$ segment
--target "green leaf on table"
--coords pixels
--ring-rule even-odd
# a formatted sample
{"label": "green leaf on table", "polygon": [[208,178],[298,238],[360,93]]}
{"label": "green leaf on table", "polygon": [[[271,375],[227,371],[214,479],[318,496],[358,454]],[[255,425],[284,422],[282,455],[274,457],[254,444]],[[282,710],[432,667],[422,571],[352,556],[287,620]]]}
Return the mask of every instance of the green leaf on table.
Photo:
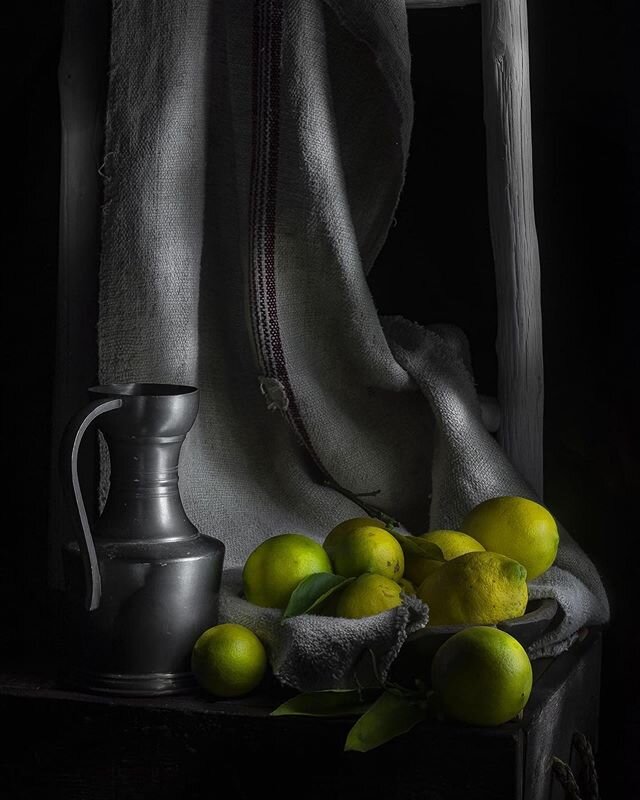
{"label": "green leaf on table", "polygon": [[353,690],[328,690],[309,693],[302,693],[290,699],[271,712],[271,716],[298,715],[320,717],[333,717],[359,715],[363,713],[371,706],[371,702],[365,701],[363,693]]}
{"label": "green leaf on table", "polygon": [[322,603],[338,589],[354,579],[328,573],[317,573],[304,578],[295,588],[283,613],[283,619],[285,619],[307,613],[318,607]]}
{"label": "green leaf on table", "polygon": [[400,544],[405,555],[417,556],[438,561],[444,561],[446,560],[440,547],[434,543],[421,538],[417,536],[402,534],[394,530],[388,529],[389,531]]}
{"label": "green leaf on table", "polygon": [[345,742],[345,751],[367,752],[408,731],[418,723],[426,718],[427,712],[416,703],[412,703],[405,696],[393,692],[385,691],[352,727]]}

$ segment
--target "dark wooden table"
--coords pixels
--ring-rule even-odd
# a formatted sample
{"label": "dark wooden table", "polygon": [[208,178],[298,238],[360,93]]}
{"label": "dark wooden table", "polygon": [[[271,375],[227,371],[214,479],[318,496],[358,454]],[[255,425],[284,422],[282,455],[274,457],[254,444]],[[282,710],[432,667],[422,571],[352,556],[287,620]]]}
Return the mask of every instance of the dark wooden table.
{"label": "dark wooden table", "polygon": [[102,697],[60,689],[51,673],[17,670],[0,673],[0,716],[5,740],[0,751],[0,798],[64,798],[68,800],[116,800],[204,798],[303,800],[357,798],[398,800],[558,800],[566,795],[551,773],[551,757],[558,756],[579,771],[580,760],[571,743],[574,732],[583,732],[596,747],[601,645],[601,633],[592,630],[560,657],[536,661],[534,689],[522,719],[490,730],[434,721],[423,723],[408,734],[366,754],[343,752],[344,739],[353,720],[269,716],[270,711],[290,693],[273,686],[242,700],[217,701],[200,694],[155,699]]}

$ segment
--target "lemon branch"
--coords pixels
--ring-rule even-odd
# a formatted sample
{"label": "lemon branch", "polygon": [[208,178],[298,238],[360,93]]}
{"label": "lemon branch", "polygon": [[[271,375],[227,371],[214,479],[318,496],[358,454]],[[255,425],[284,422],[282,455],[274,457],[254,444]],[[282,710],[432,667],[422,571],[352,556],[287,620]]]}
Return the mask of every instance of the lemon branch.
{"label": "lemon branch", "polygon": [[359,493],[354,493],[342,486],[332,479],[328,478],[324,478],[322,484],[338,492],[349,499],[364,510],[370,516],[381,520],[389,528],[394,528],[399,526],[399,522],[374,505],[362,499],[379,495],[381,490]]}

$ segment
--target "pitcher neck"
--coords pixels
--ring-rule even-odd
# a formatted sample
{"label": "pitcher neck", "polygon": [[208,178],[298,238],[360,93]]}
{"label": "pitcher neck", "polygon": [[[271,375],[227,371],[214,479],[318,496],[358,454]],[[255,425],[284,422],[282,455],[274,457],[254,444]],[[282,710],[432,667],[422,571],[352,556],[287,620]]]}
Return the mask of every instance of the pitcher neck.
{"label": "pitcher neck", "polygon": [[178,470],[180,451],[185,435],[168,437],[133,437],[121,438],[111,437],[107,439],[111,464],[111,478],[108,498],[95,533],[101,538],[116,540],[174,540],[191,538],[198,533],[185,513],[179,491],[179,475]]}

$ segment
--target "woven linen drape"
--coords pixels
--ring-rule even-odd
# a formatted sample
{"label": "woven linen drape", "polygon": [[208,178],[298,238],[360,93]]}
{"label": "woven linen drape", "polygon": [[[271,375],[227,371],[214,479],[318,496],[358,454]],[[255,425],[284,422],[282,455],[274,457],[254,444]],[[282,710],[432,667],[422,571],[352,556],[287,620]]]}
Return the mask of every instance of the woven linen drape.
{"label": "woven linen drape", "polygon": [[161,380],[197,384],[202,390],[201,411],[182,458],[182,493],[197,526],[226,540],[229,561],[239,562],[260,539],[284,529],[303,529],[319,535],[342,517],[359,513],[358,507],[320,482],[327,476],[353,492],[378,492],[372,502],[418,530],[428,524],[433,421],[427,402],[390,352],[365,277],[386,235],[402,184],[413,117],[404,3],[247,2],[114,3],[106,152],[99,334],[101,380]]}

